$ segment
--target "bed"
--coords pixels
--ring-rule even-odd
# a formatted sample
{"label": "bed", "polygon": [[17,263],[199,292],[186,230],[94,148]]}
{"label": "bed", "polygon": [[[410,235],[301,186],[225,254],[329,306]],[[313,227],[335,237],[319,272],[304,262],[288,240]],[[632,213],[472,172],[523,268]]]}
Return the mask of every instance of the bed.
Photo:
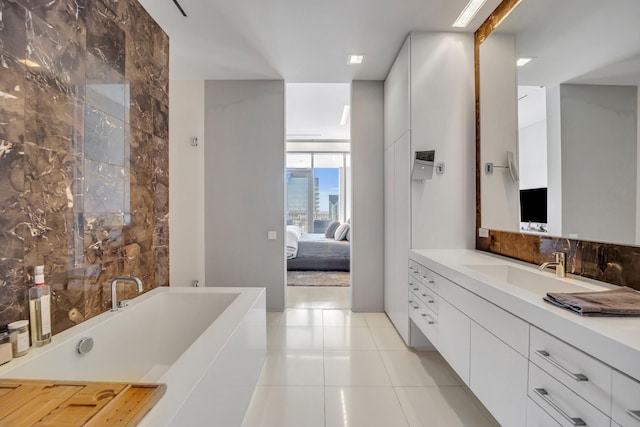
{"label": "bed", "polygon": [[[310,233],[312,234],[298,235],[297,240],[290,236],[287,239],[287,271],[350,271],[350,242],[345,240],[337,241],[332,238],[328,238],[322,233]],[[291,249],[296,245],[296,250]]]}

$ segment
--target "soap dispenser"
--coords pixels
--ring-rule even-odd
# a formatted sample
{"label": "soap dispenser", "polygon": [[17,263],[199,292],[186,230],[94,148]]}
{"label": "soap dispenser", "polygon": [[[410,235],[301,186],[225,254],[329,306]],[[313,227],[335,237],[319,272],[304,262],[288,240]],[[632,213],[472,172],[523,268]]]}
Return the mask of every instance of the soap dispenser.
{"label": "soap dispenser", "polygon": [[50,287],[45,284],[44,275],[44,266],[36,266],[34,269],[34,286],[29,289],[29,299],[31,334],[32,346],[39,347],[49,343],[51,340],[51,315],[50,304],[51,298]]}

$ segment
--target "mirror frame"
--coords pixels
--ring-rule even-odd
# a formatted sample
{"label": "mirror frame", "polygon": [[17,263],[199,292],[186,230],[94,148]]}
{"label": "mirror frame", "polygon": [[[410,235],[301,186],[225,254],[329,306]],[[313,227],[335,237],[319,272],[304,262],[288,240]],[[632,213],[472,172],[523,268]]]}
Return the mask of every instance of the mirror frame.
{"label": "mirror frame", "polygon": [[[481,139],[480,134],[481,122],[480,99],[480,45],[523,0],[503,0],[474,34],[475,103],[476,140],[476,249],[536,264],[551,260],[554,252],[565,252],[567,256],[567,272],[573,274],[617,285],[640,289],[640,246],[633,246],[557,237],[487,229],[482,229],[481,214]],[[480,238],[480,231],[487,234]]]}

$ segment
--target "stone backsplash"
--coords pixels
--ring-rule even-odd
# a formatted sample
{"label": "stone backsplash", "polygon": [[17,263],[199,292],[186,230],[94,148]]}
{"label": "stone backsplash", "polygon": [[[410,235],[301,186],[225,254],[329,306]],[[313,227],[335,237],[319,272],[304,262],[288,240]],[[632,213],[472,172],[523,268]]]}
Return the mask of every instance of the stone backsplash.
{"label": "stone backsplash", "polygon": [[476,245],[477,249],[540,265],[544,262],[554,260],[553,252],[566,252],[566,269],[567,273],[573,274],[621,286],[627,286],[640,290],[640,247],[588,241],[546,236],[490,230],[490,236],[486,238],[477,238]]}
{"label": "stone backsplash", "polygon": [[[109,280],[118,275],[135,275],[142,279],[145,291],[168,284],[168,131],[169,38],[136,0],[0,0],[0,325],[28,317],[27,289],[31,285],[33,265],[45,264],[45,280],[53,288],[52,313],[54,334],[110,309]],[[136,296],[131,284],[120,284],[119,297],[128,298]]]}

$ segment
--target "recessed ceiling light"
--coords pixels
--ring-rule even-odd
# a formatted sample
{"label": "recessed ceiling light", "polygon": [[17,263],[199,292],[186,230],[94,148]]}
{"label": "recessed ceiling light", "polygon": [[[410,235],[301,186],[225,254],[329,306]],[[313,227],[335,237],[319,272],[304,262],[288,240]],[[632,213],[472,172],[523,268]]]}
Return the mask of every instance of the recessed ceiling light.
{"label": "recessed ceiling light", "polygon": [[467,27],[470,22],[475,16],[481,7],[485,4],[486,0],[470,0],[458,17],[452,26],[454,27],[463,28]]}
{"label": "recessed ceiling light", "polygon": [[519,67],[521,67],[526,65],[534,58],[530,57],[523,57],[517,59],[516,64]]}
{"label": "recessed ceiling light", "polygon": [[362,63],[364,59],[364,55],[360,54],[352,54],[348,55],[348,64],[360,64]]}
{"label": "recessed ceiling light", "polygon": [[341,121],[342,122],[340,122],[342,126],[346,125],[350,117],[350,105],[344,105]]}
{"label": "recessed ceiling light", "polygon": [[17,61],[29,67],[34,68],[39,68],[41,67],[40,64],[39,64],[28,59],[22,59]]}

